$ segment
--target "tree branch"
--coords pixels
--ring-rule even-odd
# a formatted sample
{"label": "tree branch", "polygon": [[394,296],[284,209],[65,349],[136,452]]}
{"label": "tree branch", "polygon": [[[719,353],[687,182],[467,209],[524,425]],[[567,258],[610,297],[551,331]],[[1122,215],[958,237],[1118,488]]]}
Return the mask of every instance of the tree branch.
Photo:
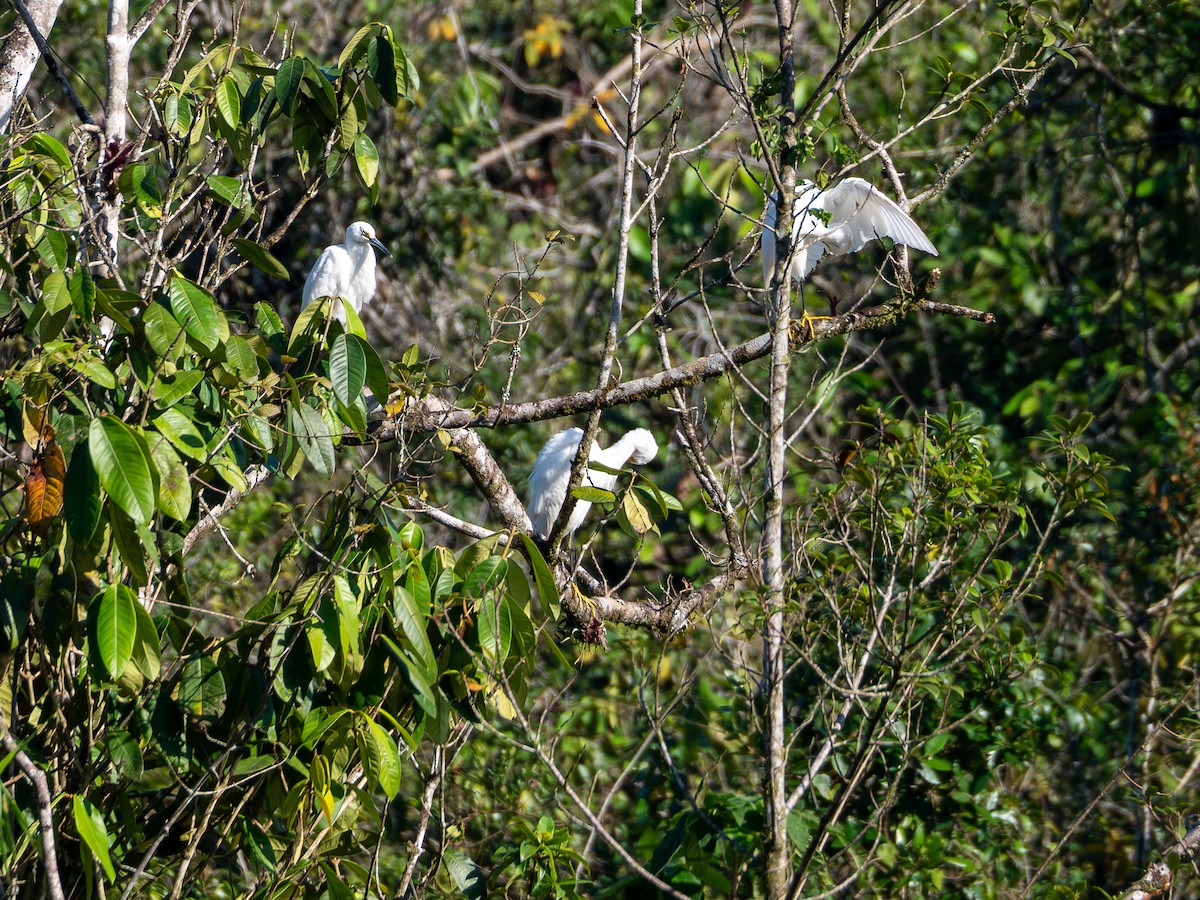
{"label": "tree branch", "polygon": [[[1181,838],[1162,852],[1162,858],[1151,865],[1140,879],[1119,895],[1119,900],[1145,900],[1162,895],[1171,887],[1178,861],[1191,861],[1195,858],[1200,850],[1200,815],[1192,814],[1185,819],[1186,832]],[[1176,857],[1177,861],[1172,864],[1171,857]]]}
{"label": "tree branch", "polygon": [[[347,431],[342,438],[348,444],[376,444],[395,440],[406,430],[427,432],[448,429],[484,427],[488,428],[541,421],[584,412],[627,405],[661,396],[676,388],[687,387],[722,376],[770,353],[772,336],[764,334],[742,344],[653,374],[611,386],[479,411],[464,409],[430,398],[409,401],[401,412],[381,421],[376,429],[364,436]],[[990,324],[995,321],[994,314],[965,307],[931,301],[928,297],[940,279],[941,269],[930,272],[914,298],[899,296],[876,307],[846,313],[827,320],[815,320],[801,330],[791,329],[791,348],[793,352],[831,337],[876,329],[901,321],[914,310],[967,318]]]}
{"label": "tree branch", "polygon": [[13,757],[21,771],[34,787],[37,797],[39,821],[42,843],[43,859],[46,871],[47,891],[52,900],[65,900],[57,860],[52,809],[53,803],[44,773],[28,756],[13,737],[4,718],[0,714],[0,742]]}
{"label": "tree branch", "polygon": [[[94,120],[67,79],[33,15],[22,0],[8,0],[24,23],[29,35],[45,63],[49,72],[60,86],[66,98],[79,119],[85,124],[94,125]],[[53,10],[53,14],[44,11],[43,16],[48,19],[44,27],[47,31],[53,23],[62,0],[41,5],[43,10]]]}

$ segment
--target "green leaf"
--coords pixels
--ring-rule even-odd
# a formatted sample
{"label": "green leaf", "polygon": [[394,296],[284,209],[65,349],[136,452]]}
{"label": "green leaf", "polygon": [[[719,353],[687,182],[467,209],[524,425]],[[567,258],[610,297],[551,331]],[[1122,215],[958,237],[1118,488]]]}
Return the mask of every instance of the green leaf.
{"label": "green leaf", "polygon": [[338,107],[337,98],[331,81],[322,70],[310,61],[306,61],[305,72],[305,80],[321,114],[330,122],[336,122],[338,118]]}
{"label": "green leaf", "polygon": [[286,281],[290,281],[290,275],[286,267],[273,255],[269,251],[252,241],[242,238],[233,238],[232,243],[236,251],[256,268],[268,275]]}
{"label": "green leaf", "polygon": [[371,40],[368,49],[368,70],[381,96],[389,106],[395,106],[399,99],[397,87],[397,75],[394,52],[392,44],[385,34],[380,34]]}
{"label": "green leaf", "polygon": [[148,304],[141,317],[146,339],[152,350],[160,357],[168,359],[176,359],[181,355],[186,345],[182,336],[184,331],[178,321],[165,306],[156,301]]}
{"label": "green leaf", "polygon": [[87,545],[91,540],[99,523],[101,513],[100,482],[90,456],[89,442],[85,440],[75,447],[64,482],[64,517],[72,538],[78,545]]}
{"label": "green leaf", "polygon": [[72,299],[66,276],[61,272],[53,272],[44,279],[42,286],[42,302],[47,314],[51,315],[71,306]]}
{"label": "green leaf", "polygon": [[156,167],[142,163],[134,163],[124,168],[119,178],[119,186],[123,195],[132,199],[143,213],[152,218],[156,219],[162,216],[162,194],[158,180]]}
{"label": "green leaf", "polygon": [[338,137],[338,147],[343,150],[349,150],[354,147],[362,125],[358,119],[354,103],[349,103],[337,119]]}
{"label": "green leaf", "polygon": [[102,485],[110,498],[136,522],[144,524],[149,522],[155,507],[155,486],[151,471],[150,453],[142,436],[113,416],[105,415],[90,422],[88,439],[90,457]]}
{"label": "green leaf", "polygon": [[236,81],[229,75],[225,75],[217,85],[215,90],[217,107],[223,119],[230,128],[236,129],[240,123],[241,115],[241,98]]}
{"label": "green leaf", "polygon": [[573,491],[572,495],[579,500],[592,503],[612,503],[616,501],[616,496],[614,492],[593,486],[583,485]]}
{"label": "green leaf", "polygon": [[184,666],[178,689],[178,703],[196,717],[209,717],[218,716],[223,712],[226,698],[226,688],[223,676],[213,655],[200,655],[190,659]]}
{"label": "green leaf", "polygon": [[318,473],[325,477],[331,477],[335,467],[335,459],[333,443],[328,425],[318,412],[302,402],[288,401],[288,416],[289,426],[303,453]]}
{"label": "green leaf", "polygon": [[369,136],[360,132],[354,140],[353,148],[355,164],[359,175],[365,187],[369,189],[377,186],[379,167],[379,156],[377,148]]}
{"label": "green leaf", "polygon": [[263,336],[267,338],[286,333],[282,321],[277,312],[267,304],[260,301],[255,304],[256,321],[258,329]]}
{"label": "green leaf", "polygon": [[76,794],[73,799],[73,809],[75,825],[80,837],[95,858],[101,865],[109,882],[115,882],[116,875],[109,851],[109,836],[101,814],[92,804],[81,795]]}
{"label": "green leaf", "polygon": [[241,179],[235,177],[218,175],[207,175],[206,184],[213,195],[227,206],[236,209],[243,209],[249,203],[250,199],[248,188]]}
{"label": "green leaf", "polygon": [[343,333],[334,340],[330,356],[330,375],[335,396],[344,405],[348,407],[354,403],[362,393],[367,373],[365,342],[356,336]]}
{"label": "green leaf", "polygon": [[140,603],[135,605],[136,618],[136,638],[131,656],[131,660],[146,681],[155,681],[161,672],[161,640],[153,621],[148,611]]}
{"label": "green leaf", "polygon": [[110,680],[116,680],[124,671],[131,658],[137,633],[137,601],[131,589],[122,583],[110,586],[95,599],[89,609],[92,640],[97,654]]}
{"label": "green leaf", "polygon": [[200,462],[205,462],[209,454],[205,441],[191,419],[181,411],[173,408],[165,411],[150,424],[185,455]]}
{"label": "green leaf", "polygon": [[317,116],[309,115],[299,115],[292,119],[292,142],[298,165],[302,174],[306,174],[318,160],[323,149],[325,137],[325,132]]}
{"label": "green leaf", "polygon": [[502,582],[507,570],[507,560],[499,556],[491,556],[482,560],[474,566],[464,580],[463,592],[468,596],[478,597],[483,595],[489,590]]}
{"label": "green leaf", "polygon": [[221,315],[214,299],[208,292],[193,282],[180,276],[175,276],[170,280],[169,289],[173,313],[189,336],[193,337],[208,350],[214,350],[221,339]]}
{"label": "green leaf", "polygon": [[159,475],[158,507],[163,513],[180,522],[186,521],[191,509],[192,496],[188,473],[165,436],[159,434],[151,437],[151,454]]}
{"label": "green leaf", "polygon": [[71,276],[68,283],[73,308],[77,316],[90,321],[93,317],[97,293],[95,284],[91,276],[84,268],[79,267]]}
{"label": "green leaf", "polygon": [[377,723],[367,715],[361,713],[360,720],[365,724],[356,734],[361,760],[371,786],[383,792],[389,801],[395,798],[401,783],[402,770],[400,757],[397,746],[388,733]]}
{"label": "green leaf", "polygon": [[522,532],[521,536],[529,559],[542,606],[555,621],[559,618],[561,610],[561,597],[557,589],[553,575],[537,545],[528,534]]}
{"label": "green leaf", "polygon": [[428,679],[425,678],[420,669],[399,646],[386,635],[381,635],[385,644],[404,667],[410,682],[416,690],[414,698],[421,710],[434,720],[438,714],[438,696]]}
{"label": "green leaf", "polygon": [[280,64],[275,77],[275,91],[281,110],[290,117],[294,115],[300,87],[304,76],[305,62],[302,57],[291,57]]}
{"label": "green leaf", "polygon": [[161,377],[154,382],[151,388],[151,394],[156,404],[161,408],[166,409],[172,406],[184,397],[190,396],[204,378],[204,372],[200,370],[186,370],[169,377]]}
{"label": "green leaf", "polygon": [[348,63],[352,65],[360,58],[367,49],[364,39],[372,36],[380,31],[381,25],[376,21],[360,27],[348,43],[339,57],[338,64],[339,68],[345,69]]}
{"label": "green leaf", "polygon": [[251,384],[259,380],[259,371],[258,358],[250,344],[245,337],[236,334],[230,336],[225,345],[225,353],[226,361],[236,374],[241,382],[245,384]]}
{"label": "green leaf", "polygon": [[32,154],[40,154],[56,162],[62,169],[69,170],[72,166],[70,156],[66,148],[54,137],[45,133],[38,133],[33,135],[22,144],[22,149]]}
{"label": "green leaf", "polygon": [[483,600],[477,607],[477,628],[480,648],[487,659],[500,664],[506,660],[511,646],[512,626],[512,618],[506,602],[501,598]]}
{"label": "green leaf", "polygon": [[432,682],[437,679],[437,662],[426,631],[427,606],[424,614],[413,595],[403,587],[396,586],[392,610],[394,619],[408,647],[415,656],[420,666],[421,673],[427,681]]}

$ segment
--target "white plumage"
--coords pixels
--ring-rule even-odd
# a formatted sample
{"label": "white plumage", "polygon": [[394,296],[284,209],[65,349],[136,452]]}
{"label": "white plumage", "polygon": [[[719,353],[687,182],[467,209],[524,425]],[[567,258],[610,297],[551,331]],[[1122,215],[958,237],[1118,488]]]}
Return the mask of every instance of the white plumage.
{"label": "white plumage", "polygon": [[[582,428],[570,428],[553,435],[539,452],[528,482],[529,492],[528,513],[535,532],[544,539],[548,537],[565,499],[572,463],[583,435]],[[658,445],[649,430],[639,428],[631,431],[610,447],[602,449],[597,442],[591,449],[589,459],[612,469],[621,469],[628,462],[639,465],[650,461],[657,455]],[[584,473],[583,484],[611,491],[617,480],[615,475],[589,468]],[[592,503],[580,500],[576,502],[565,533],[569,536],[581,525]]]}
{"label": "white plumage", "polygon": [[[377,239],[374,227],[367,222],[355,222],[346,229],[344,243],[326,247],[315,263],[304,285],[302,299],[304,308],[317,299],[329,297],[344,297],[358,314],[374,296],[376,289],[376,249],[390,257],[390,251]],[[345,313],[341,303],[333,304],[333,317],[344,323]]]}
{"label": "white plumage", "polygon": [[[806,278],[823,255],[836,256],[858,251],[870,241],[884,237],[935,256],[939,253],[927,236],[911,217],[893,201],[864,179],[850,177],[822,191],[809,181],[798,183],[793,209],[794,217],[792,280],[799,283]],[[777,195],[768,195],[761,245],[765,285],[769,284],[775,263],[776,245]],[[828,212],[828,224],[817,212]]]}

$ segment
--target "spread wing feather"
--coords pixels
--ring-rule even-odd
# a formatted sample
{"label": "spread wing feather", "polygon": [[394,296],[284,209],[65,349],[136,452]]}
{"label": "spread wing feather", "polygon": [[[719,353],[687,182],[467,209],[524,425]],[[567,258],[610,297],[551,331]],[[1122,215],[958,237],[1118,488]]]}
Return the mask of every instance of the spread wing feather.
{"label": "spread wing feather", "polygon": [[849,246],[841,252],[856,252],[870,241],[882,237],[887,237],[900,244],[937,256],[938,252],[928,237],[912,218],[893,201],[862,178],[848,178],[822,192],[818,205],[830,213],[830,228],[844,222],[845,236],[849,238]]}

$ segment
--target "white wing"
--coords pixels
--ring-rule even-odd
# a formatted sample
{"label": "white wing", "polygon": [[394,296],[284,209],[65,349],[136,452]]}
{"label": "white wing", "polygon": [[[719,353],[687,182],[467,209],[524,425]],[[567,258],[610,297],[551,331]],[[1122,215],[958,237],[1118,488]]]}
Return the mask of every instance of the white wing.
{"label": "white wing", "polygon": [[[348,255],[339,244],[325,248],[310,272],[303,289],[302,300],[304,306],[319,298],[345,296],[349,286],[348,276],[351,269],[351,263]],[[340,304],[335,309],[340,309]]]}
{"label": "white wing", "polygon": [[[548,536],[565,498],[572,462],[583,434],[580,428],[570,428],[553,435],[540,450],[528,481],[529,497],[528,512],[534,531],[544,537]],[[572,519],[579,515],[580,507],[584,508],[585,515],[589,504],[580,503],[576,505]]]}
{"label": "white wing", "polygon": [[762,232],[760,246],[762,259],[764,287],[769,284],[775,263],[776,241],[775,228],[777,217],[777,206],[774,193],[767,193],[767,201],[764,213],[764,227]]}
{"label": "white wing", "polygon": [[822,192],[814,207],[826,210],[830,215],[829,229],[837,233],[822,241],[828,252],[838,255],[860,250],[871,240],[884,237],[935,256],[939,253],[927,236],[912,218],[893,201],[862,178],[847,178]]}

